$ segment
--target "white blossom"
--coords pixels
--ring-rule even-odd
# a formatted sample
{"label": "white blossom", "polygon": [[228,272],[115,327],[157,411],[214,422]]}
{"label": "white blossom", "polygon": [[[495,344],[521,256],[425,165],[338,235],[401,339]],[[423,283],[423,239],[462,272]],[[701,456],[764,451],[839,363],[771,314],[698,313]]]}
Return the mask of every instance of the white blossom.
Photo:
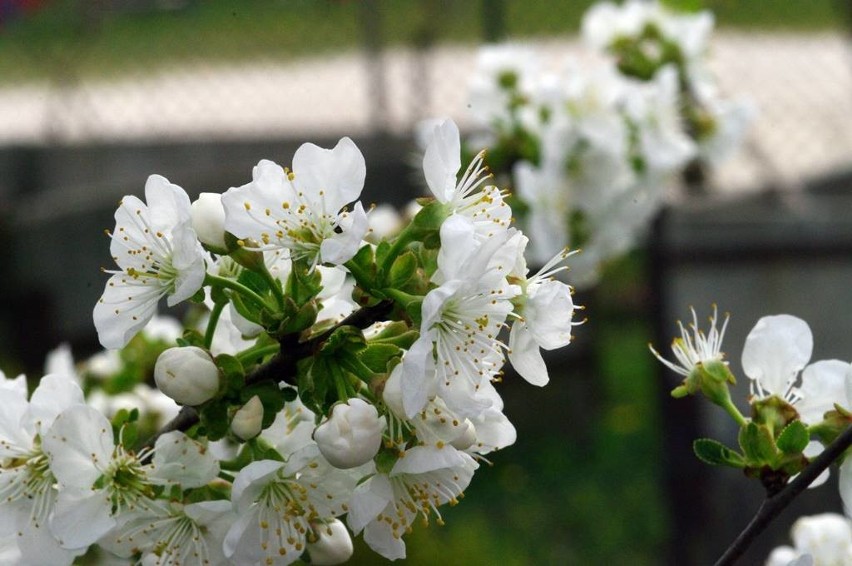
{"label": "white blossom", "polygon": [[239,238],[252,239],[264,249],[287,248],[293,259],[307,258],[312,264],[325,263],[336,265],[344,263],[355,254],[368,229],[368,219],[361,203],[357,202],[350,213],[344,207],[359,197],[364,183],[366,168],[362,154],[349,138],[342,138],[331,151],[312,144],[303,144],[293,156],[293,170],[289,171],[270,161],[263,160],[253,169],[253,181],[241,187],[229,189],[221,198],[225,211],[225,229]]}
{"label": "white blossom", "polygon": [[401,537],[410,530],[417,515],[421,515],[427,521],[434,513],[438,523],[443,524],[438,507],[447,503],[454,504],[469,484],[478,465],[471,456],[452,447],[416,446],[404,452],[389,473],[377,473],[358,485],[352,497],[347,520],[351,529],[357,534],[363,531],[365,542],[375,551],[389,560],[405,558],[405,544]]}
{"label": "white blossom", "polygon": [[103,415],[88,406],[74,406],[61,413],[55,420],[43,439],[44,452],[49,456],[50,468],[60,486],[55,512],[50,523],[51,530],[65,548],[76,548],[92,544],[117,525],[117,520],[128,512],[145,511],[152,505],[153,487],[159,485],[178,485],[185,489],[204,485],[217,476],[219,470],[218,463],[204,447],[180,432],[166,433],[157,439],[150,463],[144,463],[151,451],[134,454],[115,444],[111,425]]}
{"label": "white blossom", "polygon": [[258,396],[254,395],[250,400],[237,410],[232,419],[231,424],[231,431],[238,437],[243,440],[248,440],[258,435],[262,431],[263,406]]}
{"label": "white blossom", "polygon": [[0,388],[0,534],[16,545],[22,559],[29,564],[71,564],[75,557],[85,551],[87,544],[63,545],[51,534],[48,525],[53,516],[57,497],[56,478],[49,465],[49,458],[41,439],[60,413],[69,408],[84,405],[83,392],[71,377],[60,374],[44,375],[28,402],[24,392],[8,388]]}
{"label": "white blossom", "polygon": [[310,558],[310,563],[319,566],[327,566],[344,563],[350,559],[354,551],[353,543],[346,527],[341,521],[334,519],[328,522],[314,525],[314,532],[318,538],[314,541],[308,540],[307,548]]}
{"label": "white blossom", "polygon": [[191,211],[192,225],[200,242],[218,251],[225,251],[227,248],[224,235],[225,212],[222,203],[222,198],[220,194],[203,192],[191,205]]}
{"label": "white blossom", "polygon": [[120,270],[107,272],[112,274],[94,310],[94,321],[101,344],[108,349],[122,348],[154,316],[158,301],[165,296],[168,305],[172,306],[193,296],[201,287],[205,273],[204,253],[191,224],[189,199],[184,190],[163,178],[153,174],[147,181],[145,189],[147,204],[133,196],[125,196],[115,214],[116,226],[111,235],[110,253]]}

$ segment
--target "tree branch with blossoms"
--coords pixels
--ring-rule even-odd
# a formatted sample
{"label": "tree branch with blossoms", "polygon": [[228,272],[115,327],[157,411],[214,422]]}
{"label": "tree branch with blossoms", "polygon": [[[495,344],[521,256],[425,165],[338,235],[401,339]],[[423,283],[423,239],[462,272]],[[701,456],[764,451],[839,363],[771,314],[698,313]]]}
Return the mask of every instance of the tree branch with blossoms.
{"label": "tree branch with blossoms", "polygon": [[[667,367],[685,378],[672,392],[673,398],[700,394],[726,411],[739,427],[737,450],[713,439],[703,438],[694,441],[695,455],[707,464],[740,468],[747,477],[759,480],[768,494],[754,517],[716,563],[720,566],[734,563],[743,554],[754,539],[805,489],[821,485],[827,476],[827,469],[832,463],[842,462],[841,477],[847,477],[850,471],[844,459],[852,440],[852,414],[848,409],[852,404],[852,364],[838,360],[822,360],[809,364],[813,346],[811,331],[806,322],[789,314],[762,317],[747,336],[742,355],[742,365],[750,384],[749,401],[751,412],[748,418],[741,414],[731,399],[730,387],[737,383],[721,348],[728,317],[719,329],[715,305],[708,332],[701,331],[694,309],[689,327],[679,324],[681,335],[673,340],[672,349],[676,362],[666,360],[651,346],[652,353]],[[852,494],[840,491],[845,501]]]}

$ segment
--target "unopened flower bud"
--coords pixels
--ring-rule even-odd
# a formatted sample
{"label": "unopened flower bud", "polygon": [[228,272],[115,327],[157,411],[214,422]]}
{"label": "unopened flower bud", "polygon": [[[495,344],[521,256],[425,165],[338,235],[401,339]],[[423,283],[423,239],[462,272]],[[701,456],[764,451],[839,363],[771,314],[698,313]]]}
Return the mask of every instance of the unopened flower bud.
{"label": "unopened flower bud", "polygon": [[465,450],[472,446],[477,441],[476,430],[473,424],[469,419],[466,419],[459,424],[459,427],[463,430],[455,439],[451,441],[451,445],[458,450]]}
{"label": "unopened flower bud", "polygon": [[161,353],[157,360],[154,370],[154,376],[158,389],[181,405],[197,406],[215,397],[219,389],[219,370],[208,353],[199,347],[189,346],[170,348]]}
{"label": "unopened flower bud", "polygon": [[221,195],[216,193],[201,193],[196,201],[191,204],[191,212],[192,226],[199,240],[204,244],[217,250],[223,251],[227,249],[224,234],[225,211],[221,201]]}
{"label": "unopened flower bud", "polygon": [[356,467],[372,460],[380,448],[385,423],[374,406],[358,398],[353,398],[346,402],[335,405],[330,418],[317,427],[314,433],[314,439],[324,457],[335,467],[345,469]]}
{"label": "unopened flower bud", "polygon": [[308,542],[307,549],[310,556],[310,563],[314,565],[325,566],[340,564],[350,559],[353,554],[353,544],[349,533],[345,525],[336,518],[327,523],[315,526],[315,532],[319,538],[314,542]]}
{"label": "unopened flower bud", "polygon": [[263,406],[258,396],[255,395],[235,413],[231,422],[231,430],[235,435],[243,440],[248,440],[258,435],[262,431],[263,410]]}

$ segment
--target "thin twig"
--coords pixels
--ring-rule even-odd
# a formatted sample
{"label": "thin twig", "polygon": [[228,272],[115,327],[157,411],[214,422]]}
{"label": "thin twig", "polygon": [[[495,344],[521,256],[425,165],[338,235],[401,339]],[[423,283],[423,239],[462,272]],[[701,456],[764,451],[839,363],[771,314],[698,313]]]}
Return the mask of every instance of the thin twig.
{"label": "thin twig", "polygon": [[776,494],[765,499],[750,522],[715,564],[715,566],[725,566],[734,564],[736,560],[742,556],[757,536],[802,492],[852,444],[852,426],[850,426],[818,456],[792,481]]}

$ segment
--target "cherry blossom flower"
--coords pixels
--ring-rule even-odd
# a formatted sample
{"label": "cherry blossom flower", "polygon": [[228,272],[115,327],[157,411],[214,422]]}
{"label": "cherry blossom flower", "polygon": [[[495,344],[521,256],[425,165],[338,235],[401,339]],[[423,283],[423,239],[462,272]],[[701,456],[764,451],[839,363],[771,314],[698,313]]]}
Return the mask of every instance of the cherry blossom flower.
{"label": "cherry blossom flower", "polygon": [[108,349],[122,348],[155,314],[158,301],[165,296],[168,305],[172,306],[193,296],[201,287],[205,273],[204,252],[192,227],[189,198],[181,188],[158,175],[152,175],[147,181],[145,189],[147,204],[133,196],[125,196],[115,214],[116,226],[111,235],[110,253],[120,270],[107,272],[112,274],[94,310],[94,321],[101,344]]}
{"label": "cherry blossom flower", "polygon": [[539,349],[551,350],[569,345],[571,339],[573,326],[577,324],[572,320],[575,307],[570,286],[555,279],[554,275],[568,268],[563,263],[572,254],[566,250],[553,257],[534,275],[528,278],[526,264],[523,258],[523,251],[528,239],[519,233],[520,249],[518,255],[518,266],[513,273],[518,281],[522,291],[516,300],[519,305],[515,313],[519,318],[513,322],[509,338],[509,360],[521,376],[533,385],[543,386],[549,382],[548,371]]}
{"label": "cherry blossom flower", "polygon": [[135,454],[114,443],[111,425],[101,413],[87,406],[76,406],[68,409],[57,417],[43,439],[44,452],[49,456],[50,467],[60,486],[55,512],[50,525],[52,533],[60,540],[63,547],[74,548],[91,545],[116,526],[118,518],[126,513],[146,510],[152,505],[154,485],[178,485],[185,489],[205,485],[219,474],[218,462],[204,447],[180,432],[168,432],[157,439],[150,464],[144,462],[150,453]]}
{"label": "cherry blossom flower", "polygon": [[461,142],[458,128],[454,122],[448,119],[435,126],[428,140],[423,160],[423,171],[429,189],[438,201],[448,206],[448,215],[454,213],[466,216],[471,219],[480,238],[487,238],[508,228],[511,220],[511,209],[505,202],[503,192],[495,186],[487,186],[478,190],[491,176],[483,162],[486,152],[480,152],[471,162],[461,178],[457,180],[458,173],[461,168]]}
{"label": "cherry blossom flower", "polygon": [[0,533],[12,539],[26,562],[34,564],[71,564],[75,556],[85,551],[86,545],[62,548],[47,528],[56,504],[57,492],[55,488],[56,479],[51,470],[41,439],[58,415],[68,407],[80,406],[84,403],[83,392],[70,376],[50,373],[41,379],[30,400],[26,401],[26,392],[7,388],[0,388],[0,496]]}
{"label": "cherry blossom flower", "polygon": [[313,264],[324,263],[339,265],[353,257],[368,230],[368,218],[359,201],[349,213],[344,207],[359,197],[364,183],[366,168],[363,156],[351,139],[344,136],[332,150],[323,149],[313,144],[303,144],[293,156],[293,170],[289,171],[268,160],[261,160],[253,171],[253,180],[244,186],[228,190],[221,198],[225,211],[225,229],[239,238],[252,239],[262,249],[287,248],[294,260],[305,258]]}
{"label": "cherry blossom flower", "polygon": [[233,483],[232,501],[239,517],[229,530],[224,539],[224,552],[229,559],[238,564],[252,564],[259,563],[282,566],[296,561],[305,550],[312,523],[331,519],[346,512],[348,498],[363,470],[347,471],[336,469],[326,462],[315,445],[309,445],[290,456],[286,462],[263,460],[253,462],[240,471]]}
{"label": "cherry blossom flower", "polygon": [[100,546],[121,557],[128,558],[135,554],[140,554],[140,563],[149,566],[177,566],[195,564],[206,566],[224,566],[231,563],[224,555],[222,544],[225,534],[237,517],[230,502],[226,500],[214,500],[188,504],[160,501],[153,503],[131,517],[101,539]]}
{"label": "cherry blossom flower", "polygon": [[443,524],[438,507],[447,503],[454,504],[469,484],[478,465],[471,456],[447,445],[442,447],[430,446],[417,446],[405,451],[388,473],[377,473],[358,485],[352,497],[347,520],[350,527],[356,534],[364,532],[364,540],[373,550],[390,560],[405,558],[405,544],[401,537],[410,530],[417,515],[421,515],[427,522],[432,513],[436,516],[438,524]]}
{"label": "cherry blossom flower", "polygon": [[507,256],[506,242],[511,234],[505,230],[484,241],[477,239],[471,220],[461,215],[452,215],[441,226],[441,247],[438,257],[438,271],[432,278],[441,285],[427,294],[423,300],[420,336],[403,358],[403,402],[408,418],[422,410],[430,397],[438,392],[450,408],[462,415],[473,415],[489,405],[488,401],[475,396],[481,383],[497,374],[504,362],[503,345],[497,337],[512,307],[510,300],[518,290],[507,283],[506,276],[516,258]]}

